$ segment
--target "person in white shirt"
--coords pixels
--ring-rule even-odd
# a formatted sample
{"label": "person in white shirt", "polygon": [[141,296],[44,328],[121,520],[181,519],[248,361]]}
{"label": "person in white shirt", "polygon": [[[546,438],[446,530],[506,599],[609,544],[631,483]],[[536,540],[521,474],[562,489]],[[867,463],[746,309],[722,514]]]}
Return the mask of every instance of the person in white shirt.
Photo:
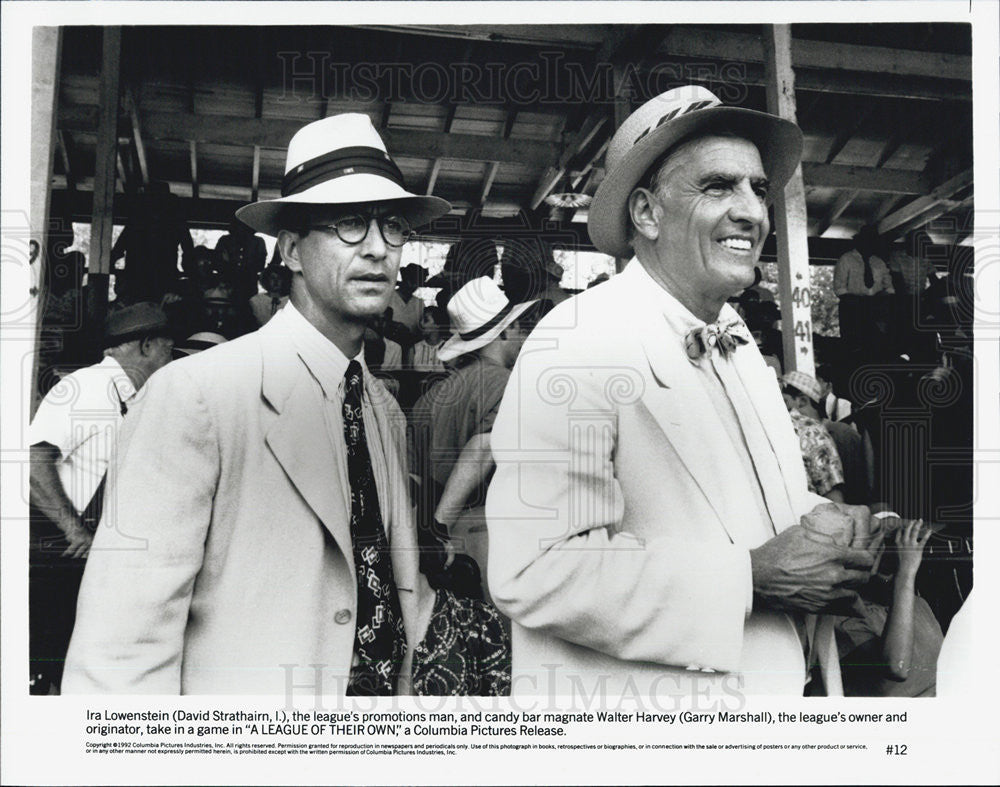
{"label": "person in white shirt", "polygon": [[32,692],[43,693],[58,689],[73,622],[80,579],[103,501],[104,478],[115,448],[119,427],[131,403],[148,378],[171,360],[172,341],[165,312],[151,303],[139,303],[111,314],[106,327],[104,358],[100,363],[79,370],[63,378],[43,399],[29,428],[31,471],[29,496],[31,509],[30,649]]}
{"label": "person in white shirt", "polygon": [[420,327],[422,338],[412,347],[410,365],[415,370],[424,372],[439,371],[445,371],[445,365],[438,357],[438,352],[448,335],[448,318],[445,310],[437,306],[429,306],[423,311],[420,321]]}

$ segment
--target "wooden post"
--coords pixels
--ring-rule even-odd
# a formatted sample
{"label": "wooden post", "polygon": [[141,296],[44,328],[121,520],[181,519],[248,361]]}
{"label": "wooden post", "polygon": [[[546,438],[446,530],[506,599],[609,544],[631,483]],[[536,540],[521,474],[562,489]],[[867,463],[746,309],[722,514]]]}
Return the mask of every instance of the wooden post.
{"label": "wooden post", "polygon": [[[783,189],[775,194],[774,211],[778,261],[785,371],[798,370],[814,376],[815,370],[812,336],[807,214],[801,164]],[[763,37],[766,73],[766,95],[768,112],[796,123],[796,105],[794,89],[794,75],[791,59],[791,27],[786,25],[764,25]]]}
{"label": "wooden post", "polygon": [[106,27],[103,32],[103,59],[99,90],[99,117],[97,135],[91,229],[88,288],[90,301],[87,316],[96,339],[104,324],[107,308],[109,279],[111,267],[110,257],[112,242],[113,214],[118,146],[117,124],[118,120],[121,41],[121,27]]}
{"label": "wooden post", "polygon": [[38,404],[38,369],[43,313],[47,295],[47,273],[46,268],[51,190],[51,178],[54,160],[56,120],[58,108],[58,80],[61,57],[62,28],[38,26],[32,30],[31,182],[29,214],[30,238],[38,242],[39,252],[36,263],[38,274],[38,286],[35,305],[31,400],[32,417]]}

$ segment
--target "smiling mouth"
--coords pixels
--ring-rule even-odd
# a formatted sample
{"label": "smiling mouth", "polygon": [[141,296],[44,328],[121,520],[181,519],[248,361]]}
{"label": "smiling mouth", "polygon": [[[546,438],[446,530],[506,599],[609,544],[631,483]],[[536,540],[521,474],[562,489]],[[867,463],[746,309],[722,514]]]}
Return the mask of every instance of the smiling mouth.
{"label": "smiling mouth", "polygon": [[753,244],[751,240],[747,238],[737,237],[727,237],[716,241],[727,250],[740,253],[747,253],[753,250]]}

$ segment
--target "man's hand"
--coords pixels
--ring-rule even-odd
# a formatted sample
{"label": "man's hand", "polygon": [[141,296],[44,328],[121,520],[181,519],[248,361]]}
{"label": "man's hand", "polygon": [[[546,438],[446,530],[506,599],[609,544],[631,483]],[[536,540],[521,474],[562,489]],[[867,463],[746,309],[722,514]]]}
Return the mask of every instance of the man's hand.
{"label": "man's hand", "polygon": [[807,529],[798,524],[785,530],[756,549],[750,551],[755,598],[771,609],[790,611],[845,613],[852,607],[857,595],[851,588],[865,583],[869,578],[873,557],[870,551],[837,545],[827,539],[811,537]]}
{"label": "man's hand", "polygon": [[69,544],[67,548],[60,556],[84,559],[88,556],[93,539],[93,535],[82,523],[77,517],[60,523],[60,526]]}

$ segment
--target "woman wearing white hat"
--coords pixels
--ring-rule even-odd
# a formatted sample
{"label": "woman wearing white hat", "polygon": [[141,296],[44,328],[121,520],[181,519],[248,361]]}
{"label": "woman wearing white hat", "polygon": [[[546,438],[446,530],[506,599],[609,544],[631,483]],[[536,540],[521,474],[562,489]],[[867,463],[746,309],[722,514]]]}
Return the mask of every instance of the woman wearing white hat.
{"label": "woman wearing white hat", "polygon": [[442,490],[440,496],[428,494],[424,500],[425,514],[435,513],[438,534],[450,533],[453,541],[463,540],[465,551],[474,558],[485,576],[486,562],[485,522],[483,516],[484,483],[494,466],[490,452],[489,435],[513,365],[531,326],[535,301],[512,304],[491,278],[485,276],[470,281],[454,294],[447,305],[453,332],[437,353],[440,361],[451,364],[462,358],[467,362],[432,388],[415,405],[411,419],[415,433],[426,429],[426,451],[422,465],[414,468],[426,487]]}

